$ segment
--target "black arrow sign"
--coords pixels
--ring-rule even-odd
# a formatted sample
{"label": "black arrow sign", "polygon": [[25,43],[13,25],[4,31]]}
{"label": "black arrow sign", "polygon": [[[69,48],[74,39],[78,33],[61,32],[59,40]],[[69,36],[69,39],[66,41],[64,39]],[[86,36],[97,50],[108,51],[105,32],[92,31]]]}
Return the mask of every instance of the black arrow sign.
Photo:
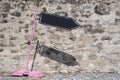
{"label": "black arrow sign", "polygon": [[40,16],[40,23],[43,24],[44,24],[56,27],[64,28],[70,30],[75,28],[79,26],[80,25],[71,18],[62,16],[60,16],[56,15],[47,13],[41,13]]}

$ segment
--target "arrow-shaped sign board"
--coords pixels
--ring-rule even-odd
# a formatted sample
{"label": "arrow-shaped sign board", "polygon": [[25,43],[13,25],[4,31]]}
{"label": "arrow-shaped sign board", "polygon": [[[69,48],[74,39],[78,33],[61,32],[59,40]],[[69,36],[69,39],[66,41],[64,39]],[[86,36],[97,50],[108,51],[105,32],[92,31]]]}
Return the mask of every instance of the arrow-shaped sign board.
{"label": "arrow-shaped sign board", "polygon": [[64,28],[70,30],[75,28],[79,26],[80,25],[71,18],[62,16],[60,16],[56,15],[47,13],[41,13],[40,16],[40,23],[43,24],[44,24],[56,27]]}

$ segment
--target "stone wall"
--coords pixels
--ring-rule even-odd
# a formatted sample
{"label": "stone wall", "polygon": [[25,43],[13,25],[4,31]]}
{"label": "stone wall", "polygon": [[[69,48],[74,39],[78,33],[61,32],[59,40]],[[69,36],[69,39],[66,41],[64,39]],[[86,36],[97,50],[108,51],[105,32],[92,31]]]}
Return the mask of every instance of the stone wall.
{"label": "stone wall", "polygon": [[[63,29],[42,25],[38,23],[37,26],[33,43],[32,50],[31,58],[29,68],[31,64],[33,57],[37,40],[41,41],[40,42],[40,43],[44,43],[45,45],[67,53],[73,56],[79,64],[75,66],[67,66],[63,64],[37,54],[34,69],[35,70],[41,71],[45,73],[61,73],[82,72],[107,73],[120,73],[120,1],[118,0],[42,0],[40,3],[39,12],[46,12],[59,15],[66,16],[70,17],[74,19],[80,24],[79,28],[69,31]],[[0,72],[1,74],[6,73],[10,73],[17,70],[25,68],[26,59],[27,57],[27,53],[29,46],[31,34],[31,29],[33,24],[34,16],[33,18],[34,13],[35,1],[31,0],[29,0],[27,3],[26,0],[0,0]]]}

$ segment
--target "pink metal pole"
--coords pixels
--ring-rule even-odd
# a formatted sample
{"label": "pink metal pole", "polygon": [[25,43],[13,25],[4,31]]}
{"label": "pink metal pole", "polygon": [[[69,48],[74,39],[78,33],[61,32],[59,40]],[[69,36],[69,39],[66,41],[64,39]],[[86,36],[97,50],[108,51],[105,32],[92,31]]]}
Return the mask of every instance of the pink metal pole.
{"label": "pink metal pole", "polygon": [[37,18],[36,17],[38,13],[38,9],[36,7],[34,18],[34,23],[32,29],[32,35],[30,41],[30,46],[29,47],[27,60],[26,67],[26,71],[28,71],[28,67],[30,59],[30,57],[32,50],[32,44],[34,37],[35,30],[37,23]]}
{"label": "pink metal pole", "polygon": [[12,72],[12,76],[24,76],[25,75],[26,76],[38,78],[39,76],[39,78],[44,76],[44,74],[40,72],[36,71],[30,71],[28,68],[29,63],[30,61],[30,57],[32,50],[32,44],[34,37],[35,29],[37,24],[37,20],[38,8],[36,8],[35,11],[34,19],[34,23],[32,29],[32,35],[30,41],[30,45],[28,51],[27,59],[26,66],[25,70],[20,70],[13,73]]}

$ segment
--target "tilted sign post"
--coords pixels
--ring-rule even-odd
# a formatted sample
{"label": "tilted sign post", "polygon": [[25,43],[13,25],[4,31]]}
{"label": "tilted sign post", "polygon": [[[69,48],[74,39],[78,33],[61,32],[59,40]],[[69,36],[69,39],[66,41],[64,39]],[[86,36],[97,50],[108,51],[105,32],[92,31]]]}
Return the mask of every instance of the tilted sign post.
{"label": "tilted sign post", "polygon": [[[42,24],[48,25],[54,27],[65,28],[63,29],[71,30],[78,27],[79,26],[78,23],[77,23],[71,18],[60,16],[52,14],[47,13],[43,13],[43,12],[39,15],[40,17],[39,22]],[[36,49],[35,54],[33,60],[31,71],[28,69],[29,62],[30,60],[30,56],[32,48],[32,43],[34,36],[35,29],[37,24],[37,23],[36,19],[37,20],[36,16],[38,13],[38,8],[36,8],[36,10],[34,18],[34,24],[32,28],[32,34],[30,42],[30,44],[28,52],[28,56],[26,65],[26,69],[24,70],[20,70],[13,73],[11,74],[14,76],[21,76],[36,77],[42,77],[45,75],[41,73],[36,71],[32,71],[34,63],[34,62],[36,55],[37,47]],[[38,43],[37,41],[37,45],[36,48],[38,45],[39,41]],[[40,52],[41,54],[41,51]]]}

